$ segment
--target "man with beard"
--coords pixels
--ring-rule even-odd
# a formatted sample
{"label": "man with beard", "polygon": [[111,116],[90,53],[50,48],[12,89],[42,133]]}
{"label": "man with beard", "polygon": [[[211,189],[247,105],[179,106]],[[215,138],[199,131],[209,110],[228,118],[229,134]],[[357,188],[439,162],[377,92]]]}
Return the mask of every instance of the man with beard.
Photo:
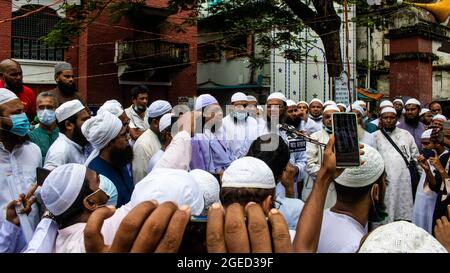
{"label": "man with beard", "polygon": [[300,123],[299,130],[300,130],[304,132],[308,135],[310,135],[318,131],[322,130],[322,126],[318,124],[311,119],[309,117],[309,106],[307,102],[305,101],[300,101],[297,105],[298,112],[301,120],[300,119]]}
{"label": "man with beard", "polygon": [[86,157],[84,153],[84,146],[89,143],[81,132],[81,127],[85,121],[90,118],[90,114],[82,103],[78,100],[72,100],[60,105],[55,111],[60,133],[58,138],[50,147],[47,153],[45,160],[44,168],[52,170],[61,165],[72,163],[84,164],[86,160]]}
{"label": "man with beard", "polygon": [[404,121],[399,123],[398,128],[407,130],[414,138],[416,144],[419,150],[419,152],[422,151],[421,136],[425,129],[424,124],[420,122],[419,114],[421,109],[421,103],[416,99],[413,98],[408,100],[405,104],[405,110]]}
{"label": "man with beard", "polygon": [[83,105],[87,106],[86,102],[81,98],[78,91],[76,87],[72,65],[66,62],[62,62],[55,65],[55,73],[54,78],[57,84],[57,87],[49,92],[54,94],[57,98],[60,105],[68,101],[77,100],[82,101]]}
{"label": "man with beard", "polygon": [[24,106],[24,111],[27,116],[29,120],[33,120],[36,115],[36,96],[32,90],[28,87],[23,84],[23,75],[22,70],[20,64],[16,61],[11,59],[7,59],[0,62],[0,88],[5,88],[15,93]]}
{"label": "man with beard", "polygon": [[363,117],[365,112],[363,108],[357,104],[354,103],[352,106],[352,112],[356,113],[357,117],[357,129],[358,139],[359,141],[372,147],[375,147],[375,141],[373,135],[365,130],[364,122],[363,121]]}
{"label": "man with beard", "polygon": [[146,130],[150,128],[148,121],[147,108],[149,97],[149,92],[148,88],[144,85],[134,87],[131,91],[132,100],[132,104],[129,108],[125,109],[125,113],[130,119],[130,136],[133,141],[136,141]]}
{"label": "man with beard", "polygon": [[286,103],[287,103],[287,116],[286,123],[293,126],[298,129],[299,129],[301,120],[300,114],[298,110],[297,104],[292,100],[288,99]]}
{"label": "man with beard", "polygon": [[323,106],[323,102],[319,99],[315,98],[311,100],[311,101],[309,104],[309,118],[311,119],[319,125],[322,126],[322,120]]}
{"label": "man with beard", "polygon": [[[5,219],[6,213],[6,207],[11,200],[15,200],[18,196],[13,196],[8,186],[15,186],[18,193],[26,193],[36,180],[36,168],[42,166],[42,159],[39,147],[35,144],[27,140],[27,133],[29,132],[30,124],[24,111],[24,107],[19,98],[11,91],[4,88],[0,88],[0,186],[0,209],[2,213],[0,213],[0,226]],[[39,219],[37,207],[34,206],[29,216],[30,222],[33,228],[37,225]]]}
{"label": "man with beard", "polygon": [[402,220],[411,221],[412,217],[413,203],[413,196],[410,173],[405,161],[402,156],[393,146],[388,139],[383,133],[387,134],[398,147],[404,156],[408,161],[417,160],[419,153],[413,137],[409,132],[403,129],[396,127],[397,119],[397,113],[395,109],[391,107],[386,107],[381,111],[380,122],[381,129],[374,133],[376,148],[383,158],[387,175],[387,181],[389,181],[389,185],[386,192],[386,200],[387,211],[389,216],[383,224],[392,222],[398,220]]}
{"label": "man with beard", "polygon": [[129,202],[134,188],[134,184],[128,171],[127,166],[133,159],[133,148],[128,144],[127,127],[123,125],[119,118],[108,112],[104,112],[86,121],[82,126],[82,133],[95,149],[85,164],[90,169],[112,181],[117,190],[118,194],[117,199],[110,195],[110,202],[116,201],[116,206],[119,207]]}
{"label": "man with beard", "polygon": [[[306,201],[311,191],[314,184],[321,165],[323,160],[324,148],[312,143],[307,142],[306,147],[307,160],[306,171],[307,172],[306,179],[306,183],[303,190],[302,196],[302,200]],[[310,137],[322,143],[328,143],[329,138],[332,133],[332,114],[336,112],[340,112],[339,108],[335,105],[330,105],[325,108],[323,112],[323,119],[322,130],[312,134]],[[336,194],[333,182],[328,189],[327,200],[326,198],[325,208],[329,208],[335,204],[336,200]]]}
{"label": "man with beard", "polygon": [[402,123],[404,119],[403,113],[404,111],[404,104],[402,100],[400,99],[395,99],[393,102],[393,106],[397,113],[397,116],[398,122]]}
{"label": "man with beard", "polygon": [[420,121],[424,124],[426,128],[431,125],[433,119],[433,115],[429,108],[422,108],[419,115],[420,119]]}

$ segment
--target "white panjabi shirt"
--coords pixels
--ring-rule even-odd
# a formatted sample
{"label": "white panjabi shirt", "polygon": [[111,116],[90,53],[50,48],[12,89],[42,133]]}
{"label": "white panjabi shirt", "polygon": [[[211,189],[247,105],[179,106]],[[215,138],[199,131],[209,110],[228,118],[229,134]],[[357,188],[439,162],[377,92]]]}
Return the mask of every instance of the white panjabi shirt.
{"label": "white panjabi shirt", "polygon": [[222,127],[224,131],[225,139],[234,158],[238,159],[244,157],[247,153],[252,143],[258,136],[258,122],[253,118],[249,116],[246,120],[242,121],[236,121],[231,115],[227,115],[222,122]]}
{"label": "white panjabi shirt", "polygon": [[62,165],[70,163],[84,164],[86,160],[86,156],[84,153],[83,147],[71,140],[64,134],[60,133],[58,138],[56,140],[50,147],[47,154],[45,159],[44,168],[52,170]]}
{"label": "white panjabi shirt", "polygon": [[138,138],[133,146],[134,157],[132,163],[134,184],[136,184],[140,181],[146,176],[147,172],[147,163],[156,152],[161,149],[161,144],[157,135],[150,129],[148,129]]}

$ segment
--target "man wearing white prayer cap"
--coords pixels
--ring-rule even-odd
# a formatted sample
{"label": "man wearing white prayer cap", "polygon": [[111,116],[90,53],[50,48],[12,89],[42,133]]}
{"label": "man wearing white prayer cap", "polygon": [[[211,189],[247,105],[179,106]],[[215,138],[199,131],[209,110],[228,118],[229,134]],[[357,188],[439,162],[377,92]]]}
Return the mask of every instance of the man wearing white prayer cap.
{"label": "man wearing white prayer cap", "polygon": [[160,132],[159,127],[160,118],[165,114],[171,112],[172,110],[170,103],[164,100],[157,100],[150,105],[147,110],[148,122],[150,124],[150,128],[145,131],[137,140],[133,146],[134,156],[132,164],[133,170],[133,179],[135,184],[145,177],[147,173],[147,164],[151,158],[157,151],[161,149],[161,143],[158,137]]}
{"label": "man wearing white prayer cap", "polygon": [[82,133],[95,149],[86,161],[84,165],[98,174],[106,177],[114,184],[118,196],[114,196],[115,205],[119,207],[129,201],[134,188],[134,184],[126,166],[132,161],[133,155],[133,151],[128,142],[127,129],[117,117],[109,112],[103,112],[85,122],[82,127]]}
{"label": "man wearing white prayer cap", "polygon": [[404,104],[402,99],[395,99],[393,102],[393,108],[396,110],[397,114],[398,121],[401,122],[404,120],[403,113],[405,109],[404,108]]}
{"label": "man wearing white prayer cap", "polygon": [[394,148],[387,138],[383,133],[388,135],[404,154],[408,161],[417,160],[419,152],[413,137],[409,132],[403,129],[396,127],[397,118],[395,109],[391,107],[385,107],[381,112],[381,129],[374,133],[376,148],[383,157],[389,185],[387,189],[385,198],[387,209],[389,215],[387,219],[384,223],[388,223],[400,219],[411,221],[413,204],[413,192],[409,170],[402,156]]}
{"label": "man wearing white prayer cap", "polygon": [[258,101],[255,96],[249,95],[247,96],[248,104],[246,108],[246,109],[249,114],[249,116],[254,118],[257,122],[258,124],[258,128],[260,125],[261,127],[264,122],[264,118],[260,116],[258,116]]}
{"label": "man wearing white prayer cap", "polygon": [[60,132],[59,136],[55,142],[50,147],[47,153],[45,160],[44,168],[51,170],[63,164],[72,163],[84,164],[86,160],[85,151],[85,145],[89,144],[81,131],[81,127],[85,121],[90,118],[90,114],[83,104],[78,100],[72,100],[62,104],[57,108],[55,112],[59,130]]}
{"label": "man wearing white prayer cap", "polygon": [[220,185],[218,180],[210,173],[203,170],[197,169],[189,171],[189,175],[197,182],[203,193],[204,203],[204,208],[201,214],[202,215],[206,216],[209,208],[212,204],[216,203],[220,203],[220,198],[219,194],[220,192]]}
{"label": "man wearing white prayer cap", "polygon": [[[314,144],[307,142],[306,145],[306,151],[307,161],[306,170],[307,174],[306,178],[306,182],[302,192],[302,200],[306,201],[311,191],[318,172],[322,163],[323,158],[323,154],[324,148]],[[314,139],[322,143],[327,143],[332,132],[332,114],[341,110],[335,105],[329,105],[323,110],[322,130],[315,133],[310,136]],[[336,200],[336,193],[334,188],[334,184],[332,183],[329,188],[327,197],[325,205],[326,208],[333,206]]]}
{"label": "man wearing white prayer cap", "polygon": [[323,107],[325,108],[330,105],[336,105],[337,106],[336,102],[331,100],[328,100],[324,102]]}
{"label": "man wearing white prayer cap", "polygon": [[258,128],[258,123],[254,118],[250,116],[246,109],[248,105],[248,100],[246,95],[241,92],[236,92],[231,99],[231,109],[226,110],[231,112],[224,118],[222,124],[227,141],[229,145],[229,148],[234,158],[241,158],[246,154],[253,140],[257,138]]}
{"label": "man wearing white prayer cap", "polygon": [[365,240],[361,242],[361,246],[358,252],[361,253],[437,253],[448,253],[444,246],[431,235],[422,229],[413,224],[406,221],[398,221],[377,228],[370,233]]}
{"label": "man wearing white prayer cap", "polygon": [[[27,193],[32,185],[36,180],[36,168],[42,166],[42,159],[39,147],[35,144],[27,140],[27,135],[30,125],[27,117],[24,111],[24,106],[17,96],[11,91],[4,88],[0,88],[0,160],[1,164],[0,173],[0,204],[0,225],[7,225],[12,229],[17,229],[17,227],[5,220],[7,206],[10,202],[19,198],[18,194]],[[33,205],[32,211],[28,216],[33,230],[39,221],[39,215],[37,206]],[[17,193],[11,193],[10,187],[15,187]]]}
{"label": "man wearing white prayer cap", "polygon": [[425,126],[426,127],[430,126],[432,122],[433,115],[429,108],[422,108],[419,114],[420,120]]}
{"label": "man wearing white prayer cap", "polygon": [[108,112],[114,115],[120,119],[124,127],[128,127],[129,123],[130,123],[130,119],[125,112],[125,111],[120,103],[116,100],[108,100],[98,109],[97,114],[98,115],[99,115],[105,112]]}
{"label": "man wearing white prayer cap", "polygon": [[315,98],[311,100],[309,104],[309,118],[310,118],[319,125],[322,126],[322,118],[323,108],[324,110],[323,102],[319,99]]}
{"label": "man wearing white prayer cap", "polygon": [[356,113],[357,117],[357,130],[358,138],[359,142],[369,145],[372,147],[376,147],[375,142],[373,135],[365,130],[365,126],[363,120],[365,113],[364,109],[358,104],[353,103],[352,108],[352,112]]}
{"label": "man wearing white prayer cap", "polygon": [[299,129],[301,120],[301,118],[300,114],[298,110],[297,104],[292,100],[288,99],[287,102],[287,118],[286,123],[293,126],[298,129]]}
{"label": "man wearing white prayer cap", "polygon": [[58,98],[59,105],[72,100],[79,100],[86,108],[88,104],[81,98],[80,94],[77,89],[72,65],[66,62],[56,63],[55,68],[54,79],[57,84],[56,88],[49,91],[49,92],[54,94]]}
{"label": "man wearing white prayer cap", "polygon": [[344,172],[335,179],[335,185],[337,197],[336,205],[324,211],[319,243],[317,250],[318,253],[353,253],[357,252],[361,240],[367,232],[367,227],[369,222],[381,222],[386,215],[384,211],[385,207],[383,199],[387,185],[383,159],[381,155],[373,148],[369,146],[363,146],[364,153],[360,158],[365,163],[358,167],[345,169]]}
{"label": "man wearing white prayer cap", "polygon": [[373,120],[370,122],[378,127],[380,122],[380,118],[381,114],[380,114],[383,108],[388,107],[394,107],[392,102],[388,100],[382,100],[380,104],[378,110],[378,118],[374,120]]}
{"label": "man wearing white prayer cap", "polygon": [[341,112],[345,112],[346,110],[346,105],[343,103],[338,103],[335,105],[337,105]]}
{"label": "man wearing white prayer cap", "polygon": [[404,110],[405,108],[404,120],[399,123],[398,127],[406,130],[413,136],[420,153],[422,149],[422,145],[420,139],[422,134],[425,130],[424,124],[420,122],[420,118],[419,114],[421,110],[421,103],[416,99],[413,98],[406,101]]}
{"label": "man wearing white prayer cap", "polygon": [[434,116],[432,120],[432,125],[442,129],[443,127],[444,122],[448,121],[447,120],[447,119],[444,115],[438,114]]}
{"label": "man wearing white prayer cap", "polygon": [[322,126],[312,120],[314,119],[309,118],[309,104],[305,101],[300,101],[297,105],[299,114],[301,118],[301,120],[300,125],[298,129],[304,132],[308,135],[310,135],[318,131],[322,130]]}

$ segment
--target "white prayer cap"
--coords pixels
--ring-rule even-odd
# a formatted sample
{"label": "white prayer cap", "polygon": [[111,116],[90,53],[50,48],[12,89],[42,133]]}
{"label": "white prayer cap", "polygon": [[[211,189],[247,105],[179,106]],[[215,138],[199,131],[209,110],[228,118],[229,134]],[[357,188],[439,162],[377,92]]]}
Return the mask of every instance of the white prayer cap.
{"label": "white prayer cap", "polygon": [[81,111],[85,109],[85,107],[80,101],[75,99],[75,100],[68,101],[62,104],[55,110],[56,118],[58,122],[61,122],[76,114]]}
{"label": "white prayer cap", "polygon": [[345,108],[348,107],[343,103],[338,103],[335,105],[340,106],[341,106]]}
{"label": "white prayer cap", "polygon": [[315,98],[311,100],[309,104],[312,104],[313,102],[317,102],[321,104],[323,107],[323,102],[319,99]]}
{"label": "white prayer cap", "polygon": [[252,96],[253,95],[248,95],[247,98],[248,102],[257,102],[257,101],[256,97]]}
{"label": "white prayer cap", "polygon": [[405,104],[406,105],[410,104],[417,105],[420,107],[421,107],[421,103],[416,99],[414,98],[410,98],[412,99],[407,100]]}
{"label": "white prayer cap", "polygon": [[444,116],[440,114],[438,114],[434,116],[432,120],[441,120],[445,122],[446,120],[447,122],[447,118]]}
{"label": "white prayer cap", "polygon": [[365,102],[361,100],[356,100],[356,102],[355,100],[353,104],[357,104],[361,106],[366,106],[366,102]]}
{"label": "white prayer cap", "polygon": [[238,92],[234,94],[233,95],[231,98],[231,103],[233,103],[237,101],[248,101],[247,97],[244,93],[240,92]]}
{"label": "white prayer cap", "polygon": [[352,168],[346,168],[342,174],[335,179],[335,182],[343,186],[354,188],[358,188],[367,186],[377,181],[384,172],[384,162],[379,152],[370,146],[368,145],[364,145],[364,155],[360,155],[360,159],[365,162],[365,163],[360,166]]}
{"label": "white prayer cap", "polygon": [[293,106],[297,106],[297,104],[292,100],[288,99],[286,102],[288,107]]}
{"label": "white prayer cap", "polygon": [[203,192],[204,202],[204,208],[207,210],[212,204],[220,202],[220,186],[218,180],[210,173],[200,169],[193,169],[189,173],[199,185]]}
{"label": "white prayer cap", "polygon": [[167,113],[162,116],[159,123],[159,131],[161,132],[167,128],[170,127],[172,119],[172,117],[175,115],[172,113]]}
{"label": "white prayer cap", "polygon": [[284,101],[282,102],[287,102],[287,97],[286,99],[285,95],[280,92],[273,92],[275,93],[271,93],[267,99],[267,101],[271,100],[272,99],[278,99]]}
{"label": "white prayer cap", "polygon": [[56,168],[48,175],[43,184],[40,192],[43,203],[50,213],[56,216],[60,215],[70,208],[78,196],[84,182],[87,168],[85,166],[78,164],[71,163],[69,164],[62,165]]}
{"label": "white prayer cap", "polygon": [[338,105],[332,104],[327,106],[326,106],[323,112],[324,112],[324,113],[328,111],[333,111],[331,110],[335,111],[340,112],[340,109],[336,106]]}
{"label": "white prayer cap", "polygon": [[387,107],[393,107],[393,103],[392,102],[388,100],[385,100],[380,103],[380,108]]}
{"label": "white prayer cap", "polygon": [[158,101],[154,101],[149,107],[147,111],[148,111],[148,117],[152,118],[159,117],[171,111],[172,109],[172,107],[168,101],[162,100],[156,100]]}
{"label": "white prayer cap", "polygon": [[0,105],[4,104],[15,99],[19,99],[18,98],[15,93],[5,88],[0,88]]}
{"label": "white prayer cap", "polygon": [[448,253],[444,247],[431,235],[423,229],[411,223],[404,221],[397,221],[379,227],[372,231],[361,246],[358,253]]}
{"label": "white prayer cap", "polygon": [[397,114],[396,110],[392,107],[386,107],[384,108],[383,108],[380,115],[383,115],[385,113],[392,113]]}
{"label": "white prayer cap", "polygon": [[202,109],[203,108],[213,104],[218,103],[218,101],[212,95],[208,94],[203,94],[198,97],[197,98],[195,102],[195,110],[197,111]]}
{"label": "white prayer cap", "polygon": [[119,118],[112,114],[108,112],[103,113],[89,119],[84,122],[81,128],[82,133],[95,149],[101,150],[111,141],[118,136],[123,127],[123,125]]}
{"label": "white prayer cap", "polygon": [[104,113],[105,111],[110,113],[116,116],[117,117],[121,116],[124,112],[122,105],[116,100],[108,100],[98,109],[97,114],[98,115]]}
{"label": "white prayer cap", "polygon": [[270,189],[275,188],[275,181],[273,173],[266,163],[259,159],[252,157],[243,157],[232,162],[228,168],[224,172],[222,178],[222,188],[226,187],[239,188],[255,188]]}
{"label": "white prayer cap", "polygon": [[393,103],[397,102],[403,105],[404,105],[403,101],[400,99],[396,99],[393,101]]}
{"label": "white prayer cap", "polygon": [[420,116],[424,115],[426,113],[432,111],[430,109],[426,108],[422,108],[419,115]]}
{"label": "white prayer cap", "polygon": [[258,105],[257,108],[259,110],[263,112],[265,110],[261,107],[263,106]]}
{"label": "white prayer cap", "polygon": [[325,107],[329,105],[336,105],[336,103],[334,101],[330,100],[326,101],[323,105],[323,107]]}
{"label": "white prayer cap", "polygon": [[198,184],[187,171],[178,169],[160,168],[158,169],[153,169],[147,176],[137,183],[131,197],[129,204],[133,207],[145,201],[155,200],[160,204],[169,201],[174,202],[177,206],[188,205],[191,207],[191,213],[194,215],[200,215],[204,208],[203,192]]}
{"label": "white prayer cap", "polygon": [[297,103],[297,105],[301,104],[305,104],[308,108],[309,106],[309,104],[305,101],[301,101]]}
{"label": "white prayer cap", "polygon": [[421,139],[427,139],[431,138],[432,130],[433,129],[428,129],[424,131],[421,136]]}
{"label": "white prayer cap", "polygon": [[[358,104],[355,104],[355,102],[352,106],[352,110],[356,110],[357,111],[363,116],[365,115],[365,112],[363,108]],[[350,110],[350,107],[347,109]]]}

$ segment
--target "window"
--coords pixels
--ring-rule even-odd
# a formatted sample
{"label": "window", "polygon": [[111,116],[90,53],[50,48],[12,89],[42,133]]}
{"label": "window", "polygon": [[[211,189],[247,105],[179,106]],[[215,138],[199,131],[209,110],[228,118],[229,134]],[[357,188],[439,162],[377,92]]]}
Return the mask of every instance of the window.
{"label": "window", "polygon": [[[12,22],[12,58],[19,59],[44,60],[49,61],[62,61],[64,58],[64,49],[48,47],[41,39],[42,37],[46,36],[60,19],[55,10],[50,8],[46,8],[41,11],[22,18],[17,19]],[[13,17],[19,16],[42,7],[39,5],[24,5],[17,11],[13,13]]]}

